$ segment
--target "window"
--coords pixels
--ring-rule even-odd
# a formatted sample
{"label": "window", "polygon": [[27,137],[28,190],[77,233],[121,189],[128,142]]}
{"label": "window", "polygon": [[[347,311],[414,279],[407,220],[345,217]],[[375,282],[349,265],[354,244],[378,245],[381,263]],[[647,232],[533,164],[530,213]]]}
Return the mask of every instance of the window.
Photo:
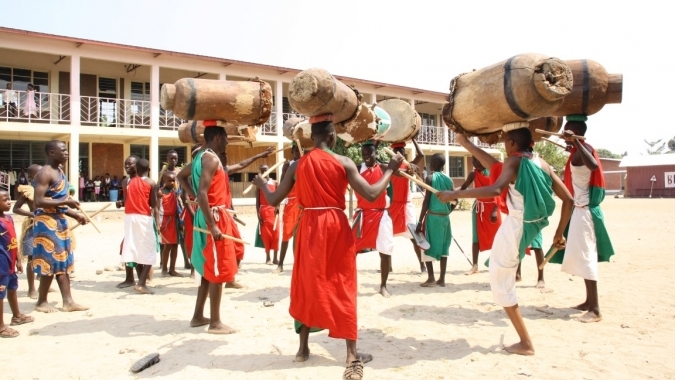
{"label": "window", "polygon": [[148,101],[150,100],[150,82],[131,82],[131,100]]}
{"label": "window", "polygon": [[29,141],[7,140],[0,140],[0,163],[4,168],[6,170],[18,170],[21,168],[26,168],[33,163],[38,164],[44,164],[46,160],[46,156],[44,151],[45,145],[47,141]]}
{"label": "window", "polygon": [[436,121],[436,115],[433,115],[424,113],[420,113],[421,121],[422,121],[422,125],[427,126],[437,126]]}
{"label": "window", "polygon": [[89,163],[89,143],[79,143],[79,172],[81,173],[85,173],[88,171]]}
{"label": "window", "polygon": [[131,146],[130,144],[130,155],[135,155],[141,158],[149,159],[149,145],[136,145],[132,144]]}
{"label": "window", "polygon": [[294,113],[294,111],[289,102],[287,97],[283,97],[282,104],[282,113]]}
{"label": "window", "polygon": [[26,91],[28,84],[33,84],[36,92],[49,92],[49,73],[33,71],[29,69],[25,69],[5,67],[0,67],[0,89],[6,89],[7,83],[12,83],[13,89],[17,91]]}
{"label": "window", "polygon": [[465,174],[464,170],[465,162],[465,157],[450,156],[449,159],[448,165],[449,177],[461,177],[463,178]]}

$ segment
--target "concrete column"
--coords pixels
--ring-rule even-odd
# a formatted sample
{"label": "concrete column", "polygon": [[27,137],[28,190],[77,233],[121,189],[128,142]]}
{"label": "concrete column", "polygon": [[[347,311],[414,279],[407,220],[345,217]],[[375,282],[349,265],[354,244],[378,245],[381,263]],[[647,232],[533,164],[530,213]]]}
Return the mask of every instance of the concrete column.
{"label": "concrete column", "polygon": [[415,101],[414,99],[410,99],[410,103],[414,110],[415,106]]}
{"label": "concrete column", "polygon": [[[283,82],[279,81],[275,81],[275,97],[274,95],[275,102],[274,106],[275,118],[275,125],[278,139],[283,137],[282,131],[284,122],[283,117]],[[281,145],[278,149],[282,148]],[[280,157],[284,157],[281,154]]]}
{"label": "concrete column", "polygon": [[150,178],[158,182],[158,176],[160,168],[159,145],[158,135],[158,131],[152,130],[151,137],[149,147],[150,174]]}
{"label": "concrete column", "polygon": [[92,143],[88,143],[88,148],[87,146],[88,152],[88,163],[87,172],[89,176],[93,179],[93,145]]}
{"label": "concrete column", "polygon": [[79,130],[72,130],[70,136],[69,156],[68,169],[68,179],[69,183],[73,184],[76,189],[75,193],[73,198],[79,200],[79,156],[80,155],[79,148]]}
{"label": "concrete column", "polygon": [[376,103],[377,99],[377,94],[373,93],[371,94],[370,95],[370,104],[372,104]]}
{"label": "concrete column", "polygon": [[[124,143],[123,146],[123,159],[126,160],[126,158],[130,156],[130,144],[128,143]],[[124,163],[122,161],[121,166],[121,172],[125,174],[122,175],[126,175],[126,172],[124,167]],[[120,180],[121,182],[121,177]]]}
{"label": "concrete column", "polygon": [[217,74],[219,75],[219,80],[226,80],[226,74],[221,72],[222,73]]}
{"label": "concrete column", "polygon": [[446,149],[444,153],[445,153],[445,156],[446,164],[444,168],[444,173],[449,176],[449,168],[450,164],[449,157],[449,151]]}
{"label": "concrete column", "polygon": [[151,129],[158,130],[159,128],[160,106],[159,95],[160,88],[159,90],[159,66],[155,65],[151,65],[150,86],[151,113]]}
{"label": "concrete column", "polygon": [[70,75],[70,121],[72,126],[80,126],[81,122],[81,113],[80,90],[80,56],[78,55],[71,56]]}

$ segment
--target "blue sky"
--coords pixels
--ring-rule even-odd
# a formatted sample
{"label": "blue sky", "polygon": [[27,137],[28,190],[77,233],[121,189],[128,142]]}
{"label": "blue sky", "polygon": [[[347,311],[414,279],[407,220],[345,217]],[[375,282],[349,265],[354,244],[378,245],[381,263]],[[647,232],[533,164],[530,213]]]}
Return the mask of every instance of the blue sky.
{"label": "blue sky", "polygon": [[592,59],[604,65],[609,73],[624,73],[623,104],[609,105],[589,119],[588,141],[598,148],[637,154],[646,148],[643,139],[675,138],[675,124],[665,112],[675,106],[675,93],[669,86],[670,63],[673,56],[672,39],[675,35],[675,25],[669,17],[675,13],[671,2],[639,1],[462,1],[408,1],[350,0],[332,1],[288,0],[228,1],[120,0],[105,2],[88,0],[32,1],[0,0],[0,26],[148,47],[296,68],[322,67],[336,74],[444,92],[448,89],[449,81],[457,74],[490,65],[519,53],[534,52],[566,59]]}

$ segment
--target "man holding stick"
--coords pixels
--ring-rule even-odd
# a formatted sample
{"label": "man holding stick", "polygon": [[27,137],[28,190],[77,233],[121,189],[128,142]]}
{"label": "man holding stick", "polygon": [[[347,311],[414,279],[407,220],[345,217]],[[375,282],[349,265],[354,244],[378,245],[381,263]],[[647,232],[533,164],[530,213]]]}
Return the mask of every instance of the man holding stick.
{"label": "man holding stick", "polygon": [[[33,222],[35,208],[34,205],[34,188],[33,181],[37,173],[42,167],[41,165],[33,164],[27,167],[28,185],[19,185],[17,189],[19,196],[13,207],[12,213],[26,217],[22,225],[21,241],[18,246],[19,252],[19,257],[27,257],[26,273],[28,288],[28,297],[34,299],[38,296],[35,285],[35,274],[32,267],[34,234],[34,220]],[[25,210],[21,207],[25,204],[28,205],[29,211]]]}
{"label": "man holding stick", "polygon": [[567,235],[568,243],[566,248],[556,253],[550,261],[554,263],[562,263],[562,271],[584,279],[586,291],[586,301],[573,308],[586,312],[576,320],[586,323],[602,321],[602,316],[600,312],[597,287],[598,275],[598,261],[608,262],[614,253],[604,222],[604,218],[600,205],[605,195],[605,182],[601,162],[592,146],[572,136],[585,136],[587,127],[585,122],[587,118],[582,115],[572,115],[567,117],[567,122],[564,128],[564,137],[570,151],[570,155],[565,168],[565,185],[574,198],[574,209],[568,227]]}
{"label": "man holding stick", "polygon": [[36,173],[35,180],[34,204],[35,208],[33,254],[32,266],[35,273],[41,276],[36,307],[37,311],[48,313],[57,312],[55,308],[48,303],[47,297],[52,281],[55,276],[63,299],[63,306],[61,310],[67,312],[88,310],[88,307],[75,303],[71,294],[69,273],[73,270],[74,259],[70,239],[71,233],[65,216],[75,219],[81,224],[89,222],[85,216],[74,211],[79,206],[79,202],[69,197],[69,188],[67,179],[60,167],[68,162],[68,152],[65,142],[53,140],[44,145],[47,156],[47,164]]}
{"label": "man holding stick", "polygon": [[[283,266],[290,239],[294,235],[297,223],[300,213],[296,196],[295,186],[288,195],[283,211],[282,238],[278,267],[272,272],[275,274],[279,274],[283,272]],[[284,164],[280,181],[283,181],[291,164],[298,161],[302,155],[301,148],[294,140],[292,144],[291,152],[293,156],[293,160]]]}
{"label": "man holding stick", "polygon": [[[259,189],[256,193],[256,209],[258,220],[258,232],[264,248],[266,256],[266,265],[278,264],[277,254],[279,246],[278,220],[279,208],[269,205]],[[270,191],[275,191],[277,186],[277,182],[268,177],[266,185]],[[268,171],[268,165],[264,164],[259,167],[259,174],[262,175]],[[270,251],[274,252],[273,262],[270,258]]]}
{"label": "man holding stick", "polygon": [[298,201],[301,212],[295,238],[295,263],[292,275],[290,315],[296,320],[296,331],[300,337],[300,346],[294,361],[306,361],[309,357],[308,339],[311,329],[328,329],[330,337],[347,340],[347,367],[343,375],[344,379],[363,379],[363,363],[373,359],[371,355],[357,354],[356,347],[358,332],[356,308],[357,287],[356,254],[352,233],[345,212],[345,193],[349,185],[371,203],[385,190],[393,172],[397,170],[403,159],[400,155],[394,156],[379,181],[371,185],[360,175],[353,161],[346,157],[334,154],[331,150],[336,143],[336,133],[330,114],[310,118],[314,148],[295,163],[291,164],[284,179],[274,193],[267,189],[265,180],[258,175],[254,180],[255,185],[260,188],[271,205],[277,205],[296,187]]}
{"label": "man holding stick", "polygon": [[532,154],[533,139],[527,122],[505,124],[505,147],[508,157],[504,163],[502,173],[493,185],[473,189],[438,192],[438,198],[446,202],[460,198],[485,198],[499,196],[505,188],[509,188],[507,200],[509,212],[499,229],[495,238],[489,263],[491,288],[495,301],[504,307],[520,338],[520,342],[504,348],[507,352],[523,355],[534,355],[534,347],[521,315],[515,290],[515,275],[520,259],[524,256],[526,248],[539,232],[549,223],[548,219],[553,213],[555,202],[552,195],[554,192],[563,202],[561,216],[554,238],[555,248],[562,249],[565,245],[563,233],[571,214],[573,204],[571,195],[546,162]]}

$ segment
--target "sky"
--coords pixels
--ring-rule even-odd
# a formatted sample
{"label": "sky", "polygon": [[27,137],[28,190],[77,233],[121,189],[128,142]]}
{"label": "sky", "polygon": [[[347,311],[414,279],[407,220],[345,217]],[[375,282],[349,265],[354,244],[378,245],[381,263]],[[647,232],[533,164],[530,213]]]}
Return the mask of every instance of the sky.
{"label": "sky", "polygon": [[675,137],[675,122],[661,114],[675,105],[675,92],[667,84],[669,65],[674,59],[673,47],[675,3],[664,1],[508,1],[342,0],[338,1],[296,0],[217,1],[121,0],[106,2],[87,0],[33,0],[23,5],[15,0],[0,0],[0,26],[145,47],[205,55],[299,69],[321,67],[334,74],[442,92],[447,92],[450,80],[458,74],[491,65],[521,53],[539,53],[563,59],[592,59],[602,64],[609,73],[622,73],[624,77],[623,103],[606,105],[598,114],[589,117],[587,137],[592,145],[619,153],[639,154],[647,149],[644,140],[670,139]]}

